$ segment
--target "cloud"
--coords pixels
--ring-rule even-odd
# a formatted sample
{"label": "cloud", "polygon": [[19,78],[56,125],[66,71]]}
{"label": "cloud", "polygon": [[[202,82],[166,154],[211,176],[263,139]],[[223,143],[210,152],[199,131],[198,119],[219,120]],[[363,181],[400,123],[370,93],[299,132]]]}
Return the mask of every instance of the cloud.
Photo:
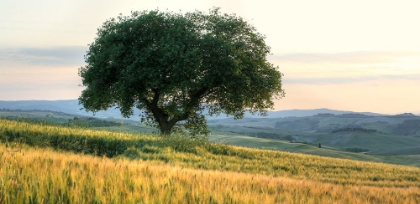
{"label": "cloud", "polygon": [[4,49],[0,49],[0,59],[3,63],[10,64],[23,64],[30,65],[53,66],[80,66],[84,64],[84,56],[88,48],[84,46],[70,46],[68,47],[61,47],[39,48],[18,48]]}
{"label": "cloud", "polygon": [[10,81],[0,79],[0,100],[30,100],[34,99],[38,100],[45,99],[51,100],[64,99],[73,99],[78,97],[83,88],[83,87],[78,86],[81,82],[77,79],[67,79],[56,75],[52,73],[50,78],[35,75],[31,78],[24,76],[21,78]]}
{"label": "cloud", "polygon": [[420,74],[416,74],[414,75],[386,75],[370,76],[348,77],[314,77],[300,78],[296,77],[288,78],[286,77],[282,79],[283,83],[286,84],[343,84],[354,83],[365,82],[381,80],[403,80],[420,81]]}
{"label": "cloud", "polygon": [[51,89],[58,90],[62,89],[62,90],[74,88],[79,88],[78,84],[80,84],[80,82],[75,80],[64,81],[60,81],[55,81],[35,82],[28,82],[24,83],[22,82],[18,83],[4,82],[0,82],[0,91],[3,92],[12,92],[26,90],[34,91],[47,90]]}
{"label": "cloud", "polygon": [[397,62],[399,58],[405,57],[416,56],[420,56],[420,52],[414,52],[392,51],[358,51],[356,52],[328,53],[291,53],[280,55],[269,56],[268,59],[271,60],[282,63],[282,62],[287,63],[331,63],[338,64],[336,63],[347,64],[367,64],[390,63]]}
{"label": "cloud", "polygon": [[285,78],[282,80],[284,84],[343,84],[366,81],[375,80],[375,78],[373,77],[364,77],[360,78],[352,77],[351,78],[347,77],[320,77],[316,78]]}
{"label": "cloud", "polygon": [[280,69],[285,75],[283,79],[283,83],[296,84],[341,84],[356,83],[381,80],[416,80],[420,81],[420,69],[419,65],[420,59],[420,52],[384,51],[362,51],[358,52],[332,53],[292,53],[268,57],[275,63],[279,65]]}

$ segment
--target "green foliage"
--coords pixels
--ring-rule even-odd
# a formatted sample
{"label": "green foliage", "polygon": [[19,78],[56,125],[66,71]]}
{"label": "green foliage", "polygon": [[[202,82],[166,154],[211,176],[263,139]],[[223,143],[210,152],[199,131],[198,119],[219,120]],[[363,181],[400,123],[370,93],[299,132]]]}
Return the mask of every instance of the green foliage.
{"label": "green foliage", "polygon": [[98,30],[96,39],[90,46],[85,58],[87,65],[79,69],[79,73],[86,88],[78,99],[86,110],[96,112],[117,105],[123,115],[127,117],[133,114],[133,107],[143,110],[142,121],[160,128],[161,134],[170,134],[176,125],[186,128],[191,135],[205,135],[209,133],[204,115],[207,110],[210,115],[226,114],[232,115],[237,119],[242,118],[246,109],[254,113],[266,114],[265,110],[274,106],[272,98],[285,96],[281,83],[282,74],[265,59],[271,49],[264,43],[264,36],[258,33],[255,28],[236,15],[221,14],[217,8],[207,13],[197,12],[182,14],[156,10],[152,11],[133,12],[131,16],[121,16],[107,20]]}

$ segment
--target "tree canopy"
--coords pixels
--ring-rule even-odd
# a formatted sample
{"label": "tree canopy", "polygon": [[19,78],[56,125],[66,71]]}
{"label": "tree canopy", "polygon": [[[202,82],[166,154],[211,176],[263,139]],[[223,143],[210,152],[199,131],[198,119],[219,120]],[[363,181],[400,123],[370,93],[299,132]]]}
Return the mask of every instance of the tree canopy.
{"label": "tree canopy", "polygon": [[267,61],[266,57],[270,52],[270,47],[265,44],[265,37],[240,17],[233,14],[221,14],[219,9],[211,9],[208,14],[199,11],[187,13],[162,12],[158,10],[134,12],[129,16],[120,16],[107,20],[97,31],[97,36],[85,56],[86,65],[78,70],[84,88],[78,101],[88,111],[95,112],[117,106],[124,117],[132,116],[134,107],[143,110],[142,121],[154,124],[160,129],[161,134],[170,134],[175,126],[183,126],[193,135],[208,134],[205,114],[216,115],[223,113],[238,119],[243,118],[245,111],[266,114],[266,109],[273,108],[273,99],[284,97],[281,80],[282,75],[275,66]]}

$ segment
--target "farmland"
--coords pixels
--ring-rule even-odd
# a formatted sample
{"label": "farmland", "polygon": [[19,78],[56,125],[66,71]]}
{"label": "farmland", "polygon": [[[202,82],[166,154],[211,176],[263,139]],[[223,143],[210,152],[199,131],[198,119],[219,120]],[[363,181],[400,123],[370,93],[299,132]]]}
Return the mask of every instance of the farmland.
{"label": "farmland", "polygon": [[[208,142],[204,140],[193,140],[180,136],[170,137],[131,133],[123,133],[14,121],[0,120],[1,145],[0,190],[0,203],[9,203],[13,201],[32,203],[73,203],[89,201],[99,203],[165,203],[169,201],[176,203],[316,203],[418,203],[420,199],[420,169],[416,167],[403,166],[317,156],[279,151],[252,149]],[[100,149],[102,145],[109,149]]]}

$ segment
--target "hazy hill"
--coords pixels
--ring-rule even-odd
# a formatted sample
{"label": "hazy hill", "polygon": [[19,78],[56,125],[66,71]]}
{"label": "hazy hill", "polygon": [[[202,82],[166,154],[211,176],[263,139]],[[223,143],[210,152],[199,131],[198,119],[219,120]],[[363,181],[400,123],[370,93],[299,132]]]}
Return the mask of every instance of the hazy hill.
{"label": "hazy hill", "polygon": [[[349,158],[370,161],[378,161],[409,165],[417,165],[420,157],[420,117],[409,114],[390,116],[370,116],[356,113],[336,115],[323,113],[314,116],[300,117],[270,118],[245,118],[241,120],[233,120],[232,118],[216,119],[209,120],[209,127],[212,132],[208,139],[214,142],[256,148],[279,150],[340,158]],[[14,111],[0,108],[0,118],[6,118],[10,120],[41,121],[61,124],[65,126],[77,126],[99,130],[107,130],[121,132],[144,133],[150,133],[157,130],[131,120],[103,120],[91,118],[81,118],[77,115],[73,115],[60,112],[25,110]],[[322,148],[318,148],[318,143],[322,143]],[[357,154],[353,152],[362,152]]]}
{"label": "hazy hill", "polygon": [[[89,116],[93,116],[93,112],[86,112],[81,105],[80,106],[78,100],[58,100],[54,101],[44,100],[29,100],[27,101],[24,100],[20,101],[0,101],[0,109],[9,109],[32,110],[48,110],[66,113],[78,115]],[[118,109],[110,109],[106,111],[100,111],[95,114],[96,117],[103,118],[107,118],[111,117],[116,118],[122,118],[122,117]],[[135,110],[135,114],[130,119],[139,120],[139,116],[140,112],[141,111]]]}
{"label": "hazy hill", "polygon": [[[272,139],[269,143],[270,148],[288,149],[288,151],[304,152],[301,150],[290,149],[295,143],[306,144],[316,146],[321,143],[323,147],[331,148],[343,151],[369,152],[369,154],[392,155],[418,155],[420,152],[420,117],[409,113],[397,115],[380,116],[376,116],[352,113],[338,114],[322,113],[317,115],[302,117],[266,118],[245,118],[241,120],[225,119],[209,120],[209,125],[213,131],[227,132],[235,134],[251,136],[257,138]],[[248,142],[244,142],[238,143],[239,140],[232,141],[231,144],[247,145],[252,147],[257,146],[265,146],[269,145],[247,139]],[[314,154],[319,154],[318,150],[311,150],[307,153]],[[272,141],[274,139],[280,142]]]}
{"label": "hazy hill", "polygon": [[358,112],[348,111],[334,110],[323,108],[320,109],[304,110],[293,109],[295,110],[270,111],[269,116],[269,117],[273,118],[284,117],[298,117],[313,116],[319,114],[331,114],[335,115],[353,113],[357,113],[372,116],[378,116],[382,114],[367,112]]}
{"label": "hazy hill", "polygon": [[[313,116],[297,117],[260,118],[245,118],[241,120],[234,120],[233,118],[217,119],[208,120],[210,126],[229,127],[231,131],[246,134],[249,132],[261,132],[266,132],[284,135],[296,135],[322,133],[328,133],[337,132],[341,130],[349,131],[352,130],[355,132],[359,131],[376,132],[404,136],[420,135],[420,117],[412,114],[388,115],[375,116],[356,113],[333,114],[327,113],[321,113]],[[251,129],[248,130],[243,130],[244,127]]]}
{"label": "hazy hill", "polygon": [[[269,111],[267,117],[262,117],[258,115],[246,114],[244,119],[240,120],[235,120],[231,117],[227,117],[224,115],[209,117],[208,123],[213,129],[242,134],[250,136],[284,140],[290,141],[319,142],[316,136],[320,134],[328,134],[336,132],[350,132],[349,135],[359,135],[361,131],[373,131],[380,134],[385,134],[399,136],[420,136],[420,117],[409,113],[397,115],[384,115],[366,112],[360,113],[349,111],[341,111],[326,109],[315,109],[313,110],[293,110]],[[41,110],[48,110],[76,115],[93,116],[93,114],[82,109],[77,100],[38,101],[33,100],[31,101],[0,101],[0,109]],[[106,111],[99,111],[95,116],[101,118],[111,118],[120,119],[122,117],[118,109],[112,108]],[[129,119],[139,121],[140,110],[135,109],[134,115]],[[330,140],[337,140],[331,136]],[[323,144],[327,141],[322,140]]]}
{"label": "hazy hill", "polygon": [[[19,101],[0,101],[0,109],[10,109],[33,110],[48,110],[67,113],[72,114],[88,116],[93,116],[92,112],[86,112],[81,105],[78,104],[78,100],[58,100],[54,101],[42,100],[23,100]],[[258,114],[254,115],[247,113],[245,114],[245,118],[269,118],[292,117],[300,117],[311,116],[316,115],[322,113],[332,114],[336,115],[350,113],[357,113],[350,111],[341,111],[328,109],[322,108],[324,109],[302,110],[290,110],[272,111],[268,111],[268,116],[266,117],[259,116]],[[99,111],[95,116],[102,118],[106,118],[111,117],[116,118],[120,118],[122,117],[118,109],[112,108],[106,111]],[[136,109],[135,108],[134,115],[129,119],[139,120],[139,116],[142,112]],[[228,118],[224,115],[209,117],[209,119],[217,119]],[[380,114],[365,112],[367,113],[359,113],[365,115],[376,116],[380,115]]]}

